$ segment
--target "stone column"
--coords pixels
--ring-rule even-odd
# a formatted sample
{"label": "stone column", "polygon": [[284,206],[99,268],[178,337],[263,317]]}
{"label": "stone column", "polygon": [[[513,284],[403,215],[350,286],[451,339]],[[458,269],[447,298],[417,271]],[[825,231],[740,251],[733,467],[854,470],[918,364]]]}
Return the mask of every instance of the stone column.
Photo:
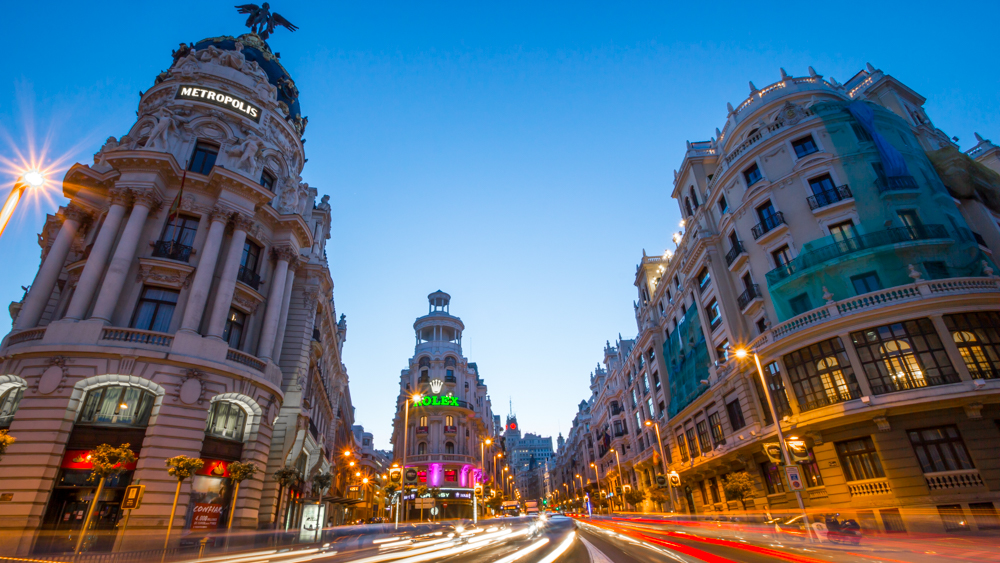
{"label": "stone column", "polygon": [[285,284],[284,296],[283,296],[277,334],[275,340],[273,357],[276,364],[280,363],[284,337],[285,333],[296,271],[299,265],[298,260],[289,264],[289,268]]}
{"label": "stone column", "polygon": [[253,221],[250,216],[238,213],[233,216],[234,229],[230,245],[216,292],[215,300],[208,326],[208,336],[221,339],[224,331],[226,321],[231,305],[238,273],[241,264],[243,249],[246,239],[247,232],[250,228]]}
{"label": "stone column", "polygon": [[84,318],[92,301],[99,282],[104,273],[109,257],[127,208],[129,197],[127,190],[116,188],[110,191],[111,205],[96,238],[67,311],[65,318],[75,320],[80,320]]}
{"label": "stone column", "polygon": [[135,201],[130,215],[109,266],[99,293],[91,318],[99,319],[109,323],[119,301],[126,277],[136,255],[137,247],[149,213],[161,203],[159,195],[152,190],[133,193]]}
{"label": "stone column", "polygon": [[200,327],[225,232],[225,228],[231,213],[227,210],[219,207],[212,210],[209,231],[202,250],[185,308],[180,330],[186,332],[197,333]]}
{"label": "stone column", "polygon": [[849,360],[857,382],[863,396],[870,397],[874,395],[869,381],[860,358],[855,348],[849,332],[837,333],[838,336],[844,348],[846,354]]}
{"label": "stone column", "polygon": [[270,360],[273,353],[279,318],[285,287],[289,263],[296,259],[297,253],[292,247],[283,246],[273,249],[277,264],[273,272],[268,297],[257,356],[262,360],[266,361]]}
{"label": "stone column", "polygon": [[21,330],[35,328],[40,320],[49,301],[79,227],[88,216],[87,212],[71,204],[62,211],[63,222],[57,235],[34,279],[17,319],[15,330]]}

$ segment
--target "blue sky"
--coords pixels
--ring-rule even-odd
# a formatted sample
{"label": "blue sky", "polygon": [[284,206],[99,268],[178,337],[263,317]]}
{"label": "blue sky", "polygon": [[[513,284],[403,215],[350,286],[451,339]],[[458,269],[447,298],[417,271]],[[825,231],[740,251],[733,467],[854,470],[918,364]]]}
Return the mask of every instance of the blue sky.
{"label": "blue sky", "polygon": [[[567,431],[578,402],[589,394],[587,375],[601,358],[604,342],[636,333],[632,309],[634,272],[643,248],[659,253],[669,246],[680,216],[668,193],[687,140],[708,139],[724,123],[727,101],[737,105],[749,93],[748,80],[761,87],[779,80],[779,66],[794,76],[806,75],[808,65],[843,82],[869,62],[926,96],[929,116],[967,150],[976,131],[1000,142],[1000,73],[991,58],[1000,3],[942,11],[939,3],[641,3],[473,2],[439,3],[276,2],[271,8],[302,28],[293,34],[281,29],[269,42],[300,86],[303,114],[308,116],[306,181],[332,197],[335,224],[328,249],[338,311],[347,314],[349,329],[345,352],[357,418],[386,447],[399,372],[413,353],[412,320],[426,311],[426,294],[440,288],[453,294],[452,312],[466,321],[465,351],[488,383],[496,412],[505,416],[510,396],[523,429],[549,435]],[[122,136],[134,120],[139,91],[147,89],[179,43],[242,32],[243,19],[228,2],[15,3],[5,6],[7,54],[0,66],[0,157],[7,161],[47,143],[49,156],[86,163],[109,135]],[[17,300],[37,269],[39,254],[36,237],[47,214],[63,199],[26,204],[0,241],[0,303]],[[14,180],[9,170],[0,170],[0,198]],[[1,319],[0,333],[9,330],[9,318]]]}

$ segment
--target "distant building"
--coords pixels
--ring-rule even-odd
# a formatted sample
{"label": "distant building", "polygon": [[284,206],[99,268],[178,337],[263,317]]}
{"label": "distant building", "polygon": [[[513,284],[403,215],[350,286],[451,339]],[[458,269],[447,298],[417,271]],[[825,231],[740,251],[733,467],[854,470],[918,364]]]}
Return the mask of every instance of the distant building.
{"label": "distant building", "polygon": [[507,419],[507,423],[504,435],[506,448],[506,455],[510,469],[514,476],[515,487],[519,490],[523,499],[537,499],[543,497],[542,476],[546,462],[554,455],[551,437],[544,437],[531,433],[522,435],[515,415],[511,414]]}

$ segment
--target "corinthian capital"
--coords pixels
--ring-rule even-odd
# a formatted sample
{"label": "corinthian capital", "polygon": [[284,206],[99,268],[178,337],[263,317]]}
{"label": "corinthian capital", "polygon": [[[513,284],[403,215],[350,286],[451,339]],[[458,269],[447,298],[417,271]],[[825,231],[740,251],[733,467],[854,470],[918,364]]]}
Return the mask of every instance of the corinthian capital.
{"label": "corinthian capital", "polygon": [[250,216],[244,213],[236,212],[233,215],[233,222],[235,230],[241,230],[246,232],[252,230],[254,223],[253,217]]}
{"label": "corinthian capital", "polygon": [[156,210],[162,203],[162,199],[156,191],[152,189],[146,189],[144,190],[132,190],[135,205],[140,205],[146,207],[152,212]]}
{"label": "corinthian capital", "polygon": [[216,221],[226,223],[228,222],[233,213],[233,211],[222,206],[217,205],[211,209],[210,214],[210,221]]}
{"label": "corinthian capital", "polygon": [[61,213],[64,219],[73,221],[79,224],[83,224],[87,222],[91,219],[91,214],[87,211],[71,203],[64,208]]}
{"label": "corinthian capital", "polygon": [[275,246],[272,251],[275,258],[277,261],[283,260],[289,263],[291,263],[297,259],[298,253],[295,249],[287,245],[280,246]]}
{"label": "corinthian capital", "polygon": [[111,205],[118,205],[125,206],[129,205],[131,199],[129,191],[127,189],[115,187],[109,190],[108,195]]}

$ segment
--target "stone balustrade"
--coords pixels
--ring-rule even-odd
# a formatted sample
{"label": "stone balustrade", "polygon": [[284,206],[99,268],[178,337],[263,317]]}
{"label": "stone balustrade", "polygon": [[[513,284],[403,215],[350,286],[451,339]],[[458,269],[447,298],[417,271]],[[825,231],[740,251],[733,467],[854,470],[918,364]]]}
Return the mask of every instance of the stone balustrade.
{"label": "stone balustrade", "polygon": [[985,486],[979,471],[975,469],[963,470],[929,473],[925,473],[924,476],[928,487],[931,491],[952,489],[981,487]]}
{"label": "stone balustrade", "polygon": [[848,482],[847,485],[852,496],[870,496],[888,494],[892,494],[888,478],[880,478],[878,479],[872,479]]}

